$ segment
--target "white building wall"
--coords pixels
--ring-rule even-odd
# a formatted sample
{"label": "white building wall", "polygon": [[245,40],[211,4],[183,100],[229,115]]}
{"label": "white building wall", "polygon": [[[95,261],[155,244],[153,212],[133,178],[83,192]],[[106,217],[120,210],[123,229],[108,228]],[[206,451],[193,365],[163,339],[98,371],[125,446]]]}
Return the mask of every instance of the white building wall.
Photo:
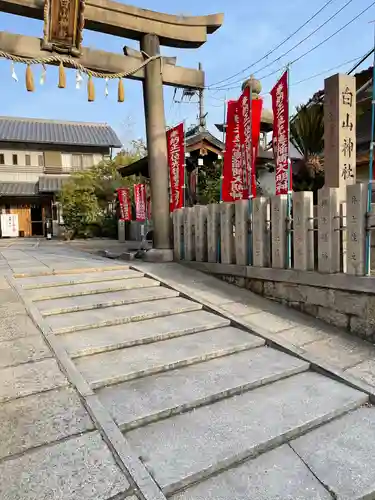
{"label": "white building wall", "polygon": [[[0,150],[0,154],[4,155],[4,165],[13,167],[18,166],[26,166],[26,156],[29,155],[30,159],[30,166],[39,166],[39,157],[41,157],[44,164],[44,157],[43,152],[37,151],[13,150]],[[13,154],[17,155],[17,165],[13,165]]]}
{"label": "white building wall", "polygon": [[[0,182],[37,182],[40,176],[45,174],[44,167],[44,153],[40,151],[36,151],[0,149],[1,161],[4,157],[4,162],[0,161]],[[83,154],[81,155],[74,153],[75,156],[81,156],[81,168],[86,169],[99,163],[103,158],[103,154]],[[63,173],[70,173],[78,169],[73,167],[72,153],[61,153],[61,162]],[[17,166],[13,162],[13,154],[17,155]],[[26,165],[26,158],[29,154],[30,161],[30,165]],[[47,165],[47,167],[53,167],[57,165]]]}

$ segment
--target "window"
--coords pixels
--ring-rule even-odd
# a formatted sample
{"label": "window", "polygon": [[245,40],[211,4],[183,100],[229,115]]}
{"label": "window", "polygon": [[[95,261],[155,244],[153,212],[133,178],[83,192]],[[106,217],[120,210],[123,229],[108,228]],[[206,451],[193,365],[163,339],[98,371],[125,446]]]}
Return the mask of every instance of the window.
{"label": "window", "polygon": [[83,168],[86,169],[90,169],[94,164],[93,155],[88,154],[84,154],[82,158],[83,164]]}
{"label": "window", "polygon": [[82,169],[82,155],[77,154],[73,154],[72,157],[72,167],[73,171],[78,171]]}
{"label": "window", "polygon": [[38,165],[39,167],[43,167],[44,165],[44,156],[42,155],[38,155]]}
{"label": "window", "polygon": [[25,157],[25,165],[27,166],[31,166],[31,158],[30,154],[26,154]]}
{"label": "window", "polygon": [[0,156],[0,165],[4,165],[5,163],[5,158],[3,153],[1,153]]}
{"label": "window", "polygon": [[12,161],[13,165],[18,165],[18,156],[17,154],[13,154],[12,157]]}

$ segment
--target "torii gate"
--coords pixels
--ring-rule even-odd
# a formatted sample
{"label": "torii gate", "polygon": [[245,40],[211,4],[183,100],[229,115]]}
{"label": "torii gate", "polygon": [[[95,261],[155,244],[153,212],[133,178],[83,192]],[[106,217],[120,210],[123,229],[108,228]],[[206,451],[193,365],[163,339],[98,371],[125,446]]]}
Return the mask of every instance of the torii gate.
{"label": "torii gate", "polygon": [[[74,58],[80,64],[87,69],[103,73],[134,73],[125,77],[143,81],[143,88],[152,201],[153,205],[154,249],[147,253],[149,259],[169,261],[173,258],[171,247],[168,184],[168,171],[163,94],[163,84],[183,88],[200,89],[204,87],[204,71],[175,66],[175,58],[160,58],[160,51],[160,45],[181,48],[197,48],[207,41],[207,34],[214,33],[223,23],[223,14],[190,17],[170,15],[143,9],[108,0],[32,0],[0,0],[0,11],[25,17],[44,20],[44,39],[0,32],[0,51],[15,56],[33,59],[45,58],[54,54],[66,54],[70,59]],[[85,48],[81,46],[83,28],[140,41],[140,52],[124,47],[124,55]],[[159,56],[150,60],[147,65],[140,68],[145,58]],[[64,66],[77,67],[66,59]],[[58,64],[57,60],[49,62],[49,64]]]}

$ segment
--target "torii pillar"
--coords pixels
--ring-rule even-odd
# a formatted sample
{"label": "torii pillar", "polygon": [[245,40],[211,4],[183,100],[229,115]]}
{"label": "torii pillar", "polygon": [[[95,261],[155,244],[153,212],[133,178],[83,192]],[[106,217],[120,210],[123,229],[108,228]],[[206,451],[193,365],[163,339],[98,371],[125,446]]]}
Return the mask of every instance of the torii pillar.
{"label": "torii pillar", "polygon": [[[161,57],[149,62],[145,68],[143,84],[148,156],[148,166],[151,183],[152,217],[154,238],[153,249],[145,253],[144,259],[151,261],[162,261],[167,262],[173,260],[173,244],[171,236],[172,225],[169,210],[169,176],[163,92],[163,85],[164,69],[168,68],[162,62]],[[221,14],[208,16],[194,17],[174,16],[158,13],[156,18],[166,24],[158,24],[159,32],[149,33],[145,32],[140,39],[140,47],[145,58],[160,55],[160,44],[181,48],[196,48],[205,43],[208,34],[215,32],[221,25],[223,17]],[[179,80],[176,80],[174,86],[184,88],[186,79],[186,68],[180,68]],[[204,81],[202,76],[202,83],[195,88],[203,88]]]}
{"label": "torii pillar", "polygon": [[[148,154],[148,166],[151,185],[152,214],[154,233],[153,249],[145,254],[145,260],[168,261],[173,261],[173,251],[171,241],[171,224],[169,212],[169,197],[168,192],[169,178],[167,152],[166,127],[164,110],[163,87],[161,58],[152,61],[145,67],[145,78],[143,82],[144,101]],[[145,34],[141,41],[141,50],[150,57],[160,54],[160,48],[159,37],[154,34]]]}

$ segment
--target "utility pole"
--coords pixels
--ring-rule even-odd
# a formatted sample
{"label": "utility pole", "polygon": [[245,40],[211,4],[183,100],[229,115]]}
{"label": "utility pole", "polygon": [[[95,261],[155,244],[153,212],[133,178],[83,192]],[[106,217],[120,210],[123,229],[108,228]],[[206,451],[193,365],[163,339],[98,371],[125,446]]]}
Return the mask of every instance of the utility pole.
{"label": "utility pole", "polygon": [[[205,129],[206,127],[206,117],[204,113],[204,89],[202,88],[198,90],[199,108],[199,126],[200,130]],[[199,70],[202,71],[202,63],[199,63]]]}

